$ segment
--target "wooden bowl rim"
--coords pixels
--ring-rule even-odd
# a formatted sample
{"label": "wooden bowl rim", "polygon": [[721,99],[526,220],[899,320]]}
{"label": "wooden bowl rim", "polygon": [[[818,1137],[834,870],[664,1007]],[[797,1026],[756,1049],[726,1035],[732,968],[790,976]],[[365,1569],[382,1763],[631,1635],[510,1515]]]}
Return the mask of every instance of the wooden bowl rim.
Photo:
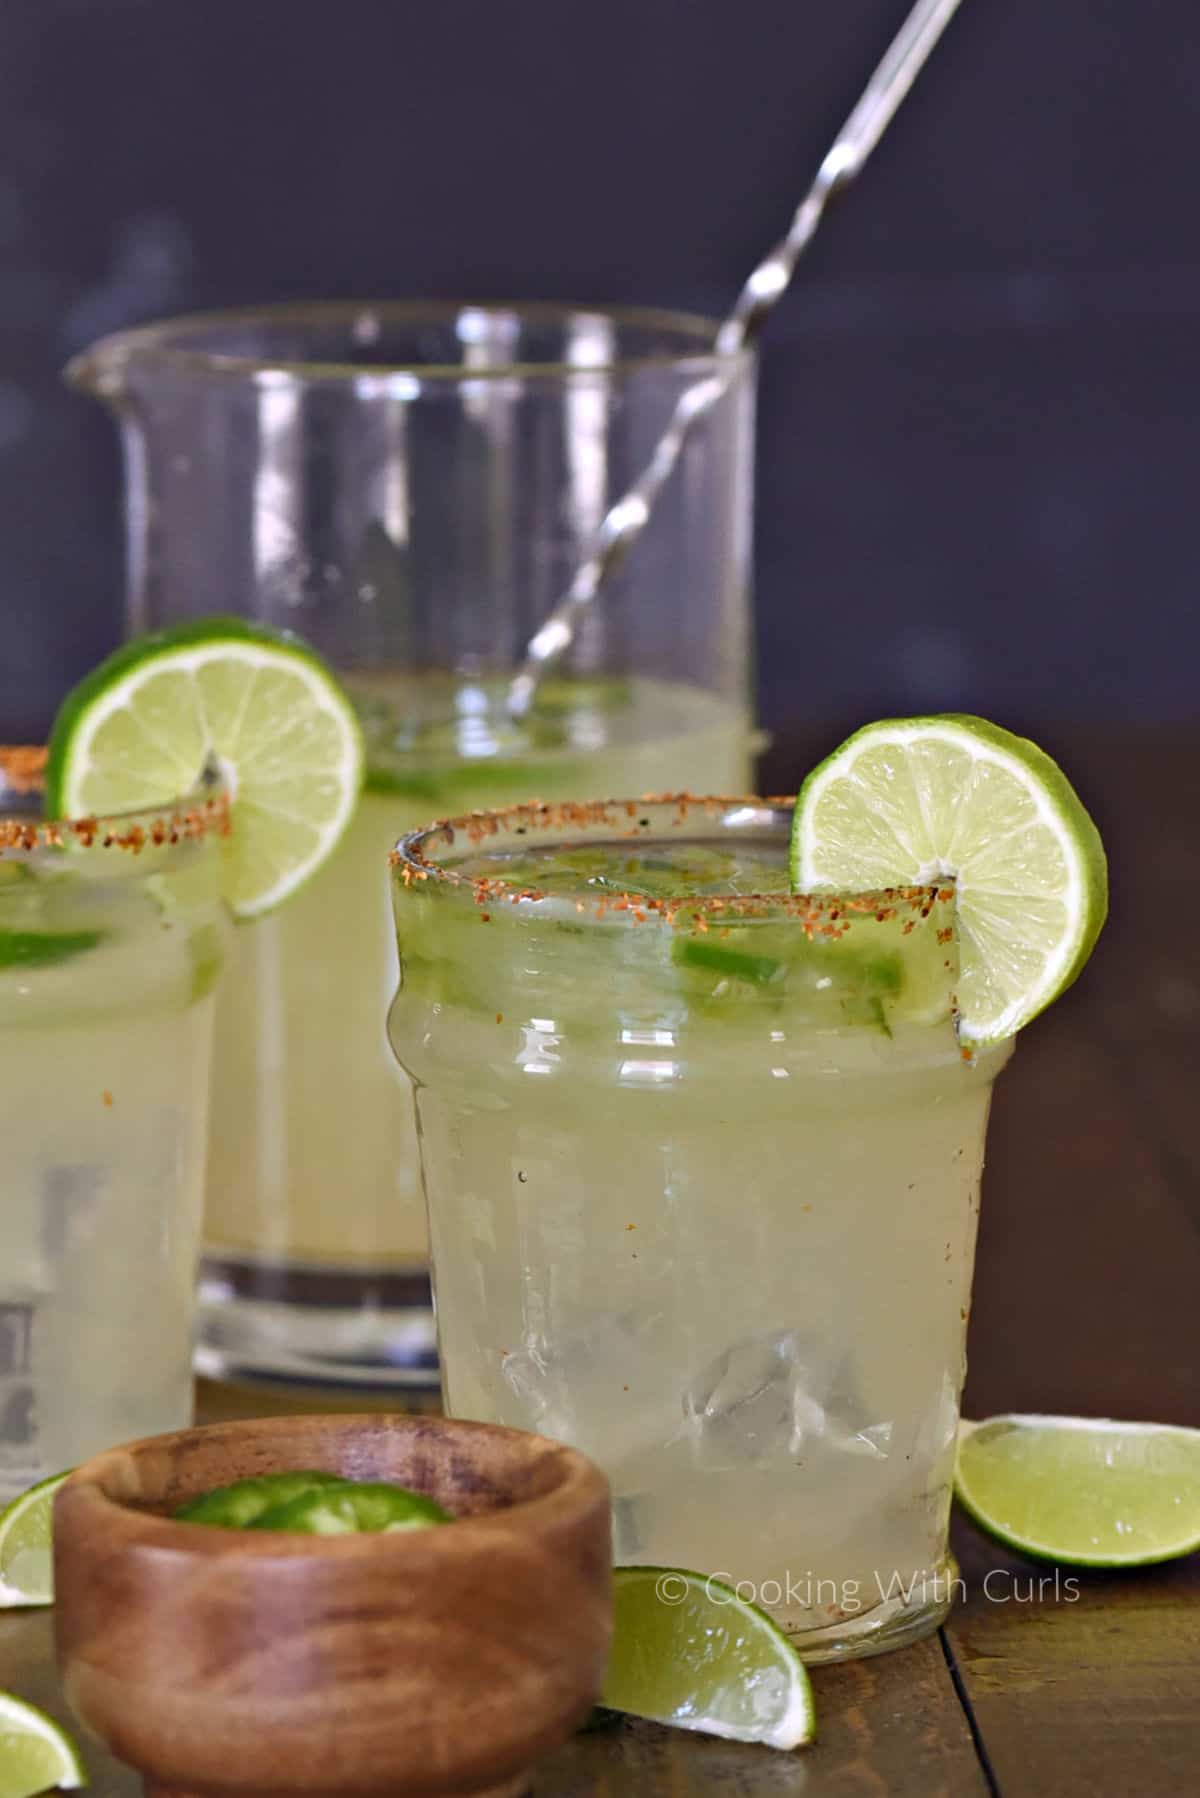
{"label": "wooden bowl rim", "polygon": [[[259,1561],[337,1558],[359,1560],[387,1555],[395,1559],[430,1561],[486,1549],[489,1538],[518,1531],[538,1532],[575,1518],[599,1501],[610,1504],[609,1482],[593,1461],[568,1445],[528,1431],[471,1420],[386,1413],[310,1414],[201,1425],[121,1444],[100,1453],[74,1469],[55,1498],[55,1523],[65,1511],[73,1529],[101,1530],[110,1546],[120,1543],[126,1550],[159,1549],[185,1555]],[[386,1426],[419,1436],[447,1434],[468,1442],[473,1437],[499,1438],[525,1451],[524,1460],[550,1458],[562,1472],[548,1492],[454,1520],[454,1527],[326,1536],[213,1527],[142,1510],[111,1495],[105,1483],[123,1462],[204,1436],[286,1437],[296,1426],[316,1421],[329,1427],[331,1434],[353,1436]]]}

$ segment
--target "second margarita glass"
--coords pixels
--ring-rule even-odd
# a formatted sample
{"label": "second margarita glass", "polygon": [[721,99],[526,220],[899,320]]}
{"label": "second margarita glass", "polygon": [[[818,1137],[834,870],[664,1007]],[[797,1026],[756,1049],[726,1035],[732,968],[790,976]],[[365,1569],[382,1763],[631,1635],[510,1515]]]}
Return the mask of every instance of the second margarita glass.
{"label": "second margarita glass", "polygon": [[224,798],[199,791],[152,811],[55,822],[40,817],[41,750],[16,750],[0,755],[0,1129],[5,1147],[5,1189],[0,1208],[0,1500],[116,1441],[181,1427],[192,1414],[192,1331],[203,1190],[214,1000],[232,929],[219,892],[219,846],[228,820]]}

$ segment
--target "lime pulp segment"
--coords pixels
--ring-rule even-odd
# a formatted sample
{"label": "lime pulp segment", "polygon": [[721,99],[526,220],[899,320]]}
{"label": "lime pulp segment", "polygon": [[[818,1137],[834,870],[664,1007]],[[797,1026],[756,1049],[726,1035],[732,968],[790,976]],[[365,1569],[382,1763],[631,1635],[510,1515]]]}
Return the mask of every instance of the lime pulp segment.
{"label": "lime pulp segment", "polygon": [[1110,1567],[1135,1566],[1175,1558],[1200,1548],[1200,1431],[1177,1426],[1053,1416],[1007,1415],[961,1426],[955,1488],[960,1502],[981,1528],[1024,1554],[1078,1566]]}
{"label": "lime pulp segment", "polygon": [[252,917],[278,906],[330,857],[353,814],[363,778],[362,736],[353,705],[328,668],[299,639],[234,618],[199,621],[129,643],[94,670],[63,703],[51,735],[46,777],[48,809],[61,816],[117,813],[160,805],[192,791],[207,767],[218,765],[231,789],[235,823],[227,868],[227,895],[237,916]]}
{"label": "lime pulp segment", "polygon": [[950,715],[879,722],[862,728],[808,776],[796,800],[790,871],[794,891],[852,890],[954,882],[960,961],[958,1028],[964,1042],[982,1044],[1010,1037],[1071,984],[1091,952],[1107,909],[1107,867],[1098,831],[1060,769],[1035,745],[979,718]]}
{"label": "lime pulp segment", "polygon": [[29,1798],[53,1788],[78,1788],[88,1782],[76,1747],[64,1730],[49,1717],[34,1706],[8,1693],[0,1692],[0,1798]]}
{"label": "lime pulp segment", "polygon": [[615,1629],[613,1647],[601,1701],[604,1707],[680,1727],[731,1739],[791,1749],[813,1740],[816,1714],[807,1672],[795,1648],[770,1617],[715,1578],[686,1570],[631,1566],[614,1570]]}

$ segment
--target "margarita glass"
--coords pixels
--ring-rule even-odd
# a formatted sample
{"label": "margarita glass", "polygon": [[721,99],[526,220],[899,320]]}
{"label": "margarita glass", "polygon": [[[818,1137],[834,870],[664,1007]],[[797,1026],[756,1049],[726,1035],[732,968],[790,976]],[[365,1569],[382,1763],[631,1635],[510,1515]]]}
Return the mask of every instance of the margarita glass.
{"label": "margarita glass", "polygon": [[952,886],[809,898],[787,892],[789,805],[753,800],[669,800],[508,809],[409,836],[392,859],[402,982],[390,1016],[391,1043],[415,1086],[446,1402],[451,1413],[531,1428],[575,1444],[602,1463],[614,1489],[617,1560],[689,1567],[733,1583],[775,1614],[813,1660],[890,1649],[936,1626],[952,1598],[947,1529],[984,1140],[992,1081],[1010,1045],[965,1057],[953,1028],[957,954]]}
{"label": "margarita glass", "polygon": [[4,1061],[0,1116],[6,1159],[5,1192],[0,1204],[0,1500],[112,1443],[187,1424],[192,1408],[191,1343],[203,1188],[210,1050],[215,992],[231,929],[218,892],[219,843],[228,815],[223,798],[199,793],[151,813],[52,824],[39,817],[40,750],[13,750],[0,755],[0,1038]]}
{"label": "margarita glass", "polygon": [[[427,1244],[410,1110],[383,1026],[396,976],[394,934],[378,863],[400,834],[430,817],[518,799],[560,799],[585,788],[638,791],[698,778],[718,789],[743,785],[750,772],[748,585],[754,365],[751,353],[716,354],[713,322],[678,314],[514,307],[331,304],[182,319],[101,342],[72,365],[73,378],[116,405],[126,450],[130,628],[136,631],[227,610],[300,631],[327,659],[358,700],[368,746],[367,788],[340,851],[279,914],[238,931],[235,971],[219,1007],[200,1366],[208,1373],[260,1372],[383,1384],[436,1384],[426,1268]],[[503,696],[531,635],[567,587],[608,507],[647,463],[682,393],[716,374],[723,394],[697,425],[645,532],[521,726],[508,719]]]}

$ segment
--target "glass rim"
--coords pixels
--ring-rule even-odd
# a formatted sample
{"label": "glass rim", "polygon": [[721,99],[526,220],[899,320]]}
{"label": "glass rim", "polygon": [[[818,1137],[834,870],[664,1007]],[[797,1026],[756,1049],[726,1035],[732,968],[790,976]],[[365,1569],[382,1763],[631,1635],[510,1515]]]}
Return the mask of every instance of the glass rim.
{"label": "glass rim", "polygon": [[105,813],[53,819],[10,811],[9,797],[43,793],[47,749],[45,745],[0,745],[0,851],[33,852],[42,848],[62,848],[68,841],[75,847],[123,850],[135,855],[148,847],[163,847],[204,838],[210,834],[228,835],[230,828],[230,795],[220,777],[205,775],[186,792],[158,804]]}
{"label": "glass rim", "polygon": [[[671,369],[695,378],[752,364],[756,353],[752,345],[721,351],[715,343],[721,320],[706,314],[665,308],[541,301],[414,300],[289,302],[184,314],[104,335],[71,359],[64,372],[67,380],[88,390],[106,390],[112,373],[133,359],[196,374],[257,379],[268,385],[286,381],[357,380],[382,383],[414,380],[451,386],[478,381],[604,375],[626,377],[648,369]],[[178,335],[201,328],[297,323],[330,324],[343,319],[350,330],[359,320],[444,323],[470,312],[549,323],[585,319],[677,332],[683,340],[694,339],[695,347],[616,356],[586,364],[549,360],[515,360],[478,367],[414,360],[364,362],[244,355],[191,347],[173,341]]]}
{"label": "glass rim", "polygon": [[449,850],[464,836],[475,850],[506,831],[514,837],[537,831],[583,842],[588,832],[611,832],[616,841],[654,841],[645,813],[655,810],[678,827],[691,821],[698,808],[716,832],[734,829],[733,817],[748,831],[784,818],[795,807],[793,796],[699,795],[684,793],[552,804],[534,802],[475,812],[436,822],[401,837],[388,856],[394,881],[406,889],[427,886],[478,907],[483,921],[490,921],[492,905],[508,904],[516,916],[550,912],[632,925],[699,921],[704,926],[756,918],[793,919],[812,935],[839,936],[848,925],[843,914],[885,922],[904,910],[925,918],[935,904],[954,900],[954,884],[947,880],[846,893],[837,891],[709,894],[662,898],[614,890],[589,900],[576,893],[556,893],[488,874],[467,875],[432,858],[428,852],[436,843]]}

